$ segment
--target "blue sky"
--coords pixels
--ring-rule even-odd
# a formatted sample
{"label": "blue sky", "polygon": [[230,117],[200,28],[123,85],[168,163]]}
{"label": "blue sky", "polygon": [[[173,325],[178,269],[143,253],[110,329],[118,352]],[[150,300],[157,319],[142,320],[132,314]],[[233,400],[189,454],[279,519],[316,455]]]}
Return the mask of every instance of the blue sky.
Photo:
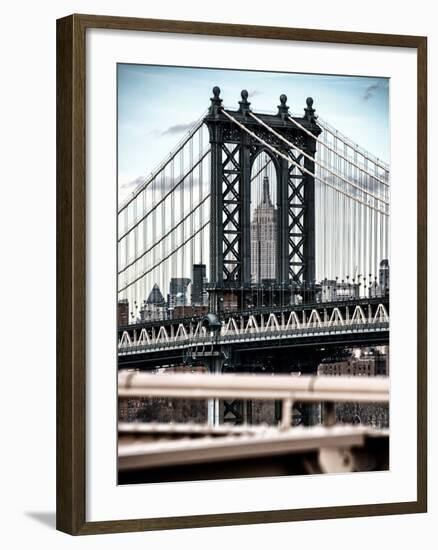
{"label": "blue sky", "polygon": [[184,135],[209,106],[213,86],[218,85],[226,108],[237,109],[241,89],[248,89],[251,106],[255,111],[276,112],[280,94],[285,93],[292,113],[302,115],[306,97],[312,96],[317,114],[361,146],[389,163],[389,80],[384,78],[329,75],[319,75],[190,68],[118,64],[118,159],[119,199],[134,189],[131,182],[150,173]]}

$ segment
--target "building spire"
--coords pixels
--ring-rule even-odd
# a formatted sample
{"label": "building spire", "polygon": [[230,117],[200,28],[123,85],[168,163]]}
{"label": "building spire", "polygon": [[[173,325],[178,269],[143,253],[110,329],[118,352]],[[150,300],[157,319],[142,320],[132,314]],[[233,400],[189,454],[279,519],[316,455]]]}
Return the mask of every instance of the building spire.
{"label": "building spire", "polygon": [[265,205],[272,206],[272,202],[270,197],[269,180],[268,175],[267,177],[266,171],[263,180],[263,204]]}

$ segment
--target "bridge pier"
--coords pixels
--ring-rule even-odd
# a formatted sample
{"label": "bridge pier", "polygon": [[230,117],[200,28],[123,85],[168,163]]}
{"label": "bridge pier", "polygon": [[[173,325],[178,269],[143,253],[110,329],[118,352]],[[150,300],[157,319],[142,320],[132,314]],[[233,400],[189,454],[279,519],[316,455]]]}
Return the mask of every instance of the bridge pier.
{"label": "bridge pier", "polygon": [[209,399],[207,405],[207,422],[209,426],[215,426],[215,427],[220,425],[220,416],[219,403],[219,399],[215,398],[213,399]]}
{"label": "bridge pier", "polygon": [[[208,399],[208,424],[214,426],[220,426],[220,402],[218,398]],[[210,369],[210,372],[212,372],[216,375],[220,375],[222,371],[223,358],[224,357],[213,359]]]}
{"label": "bridge pier", "polygon": [[[217,375],[219,375],[222,373],[222,369],[224,362],[224,357],[223,353],[219,352],[211,352],[211,354],[205,356],[204,359],[205,363],[208,368],[210,373]],[[207,400],[207,421],[210,426],[220,426],[220,400],[217,398],[213,398]]]}

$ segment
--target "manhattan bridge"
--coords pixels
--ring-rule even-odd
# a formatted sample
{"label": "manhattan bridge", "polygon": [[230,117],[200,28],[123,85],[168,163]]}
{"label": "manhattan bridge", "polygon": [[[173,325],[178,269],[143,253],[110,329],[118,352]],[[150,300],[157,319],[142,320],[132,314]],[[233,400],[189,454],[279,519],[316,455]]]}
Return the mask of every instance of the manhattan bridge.
{"label": "manhattan bridge", "polygon": [[[316,374],[318,365],[347,348],[386,346],[389,342],[389,247],[390,181],[389,166],[349,139],[315,113],[312,97],[307,98],[303,115],[291,114],[286,95],[282,95],[276,111],[262,113],[253,108],[244,89],[235,109],[225,107],[219,87],[214,87],[209,108],[167,158],[118,207],[118,300],[125,313],[118,321],[118,369],[150,370],[174,366],[201,364],[213,373],[237,373]],[[225,402],[223,417],[241,418],[238,401]],[[199,269],[198,287],[192,286],[192,300],[186,300],[184,291]],[[163,296],[170,284],[180,289],[183,296]]]}

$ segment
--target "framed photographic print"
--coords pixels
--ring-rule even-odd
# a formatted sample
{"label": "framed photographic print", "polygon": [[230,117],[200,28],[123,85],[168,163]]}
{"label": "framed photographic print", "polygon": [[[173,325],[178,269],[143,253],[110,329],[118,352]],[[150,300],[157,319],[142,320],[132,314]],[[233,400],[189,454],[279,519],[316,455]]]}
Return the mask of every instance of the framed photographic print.
{"label": "framed photographic print", "polygon": [[57,527],[70,535],[425,512],[427,499],[426,390],[426,171],[427,160],[426,45],[425,37],[78,15],[57,20]]}

